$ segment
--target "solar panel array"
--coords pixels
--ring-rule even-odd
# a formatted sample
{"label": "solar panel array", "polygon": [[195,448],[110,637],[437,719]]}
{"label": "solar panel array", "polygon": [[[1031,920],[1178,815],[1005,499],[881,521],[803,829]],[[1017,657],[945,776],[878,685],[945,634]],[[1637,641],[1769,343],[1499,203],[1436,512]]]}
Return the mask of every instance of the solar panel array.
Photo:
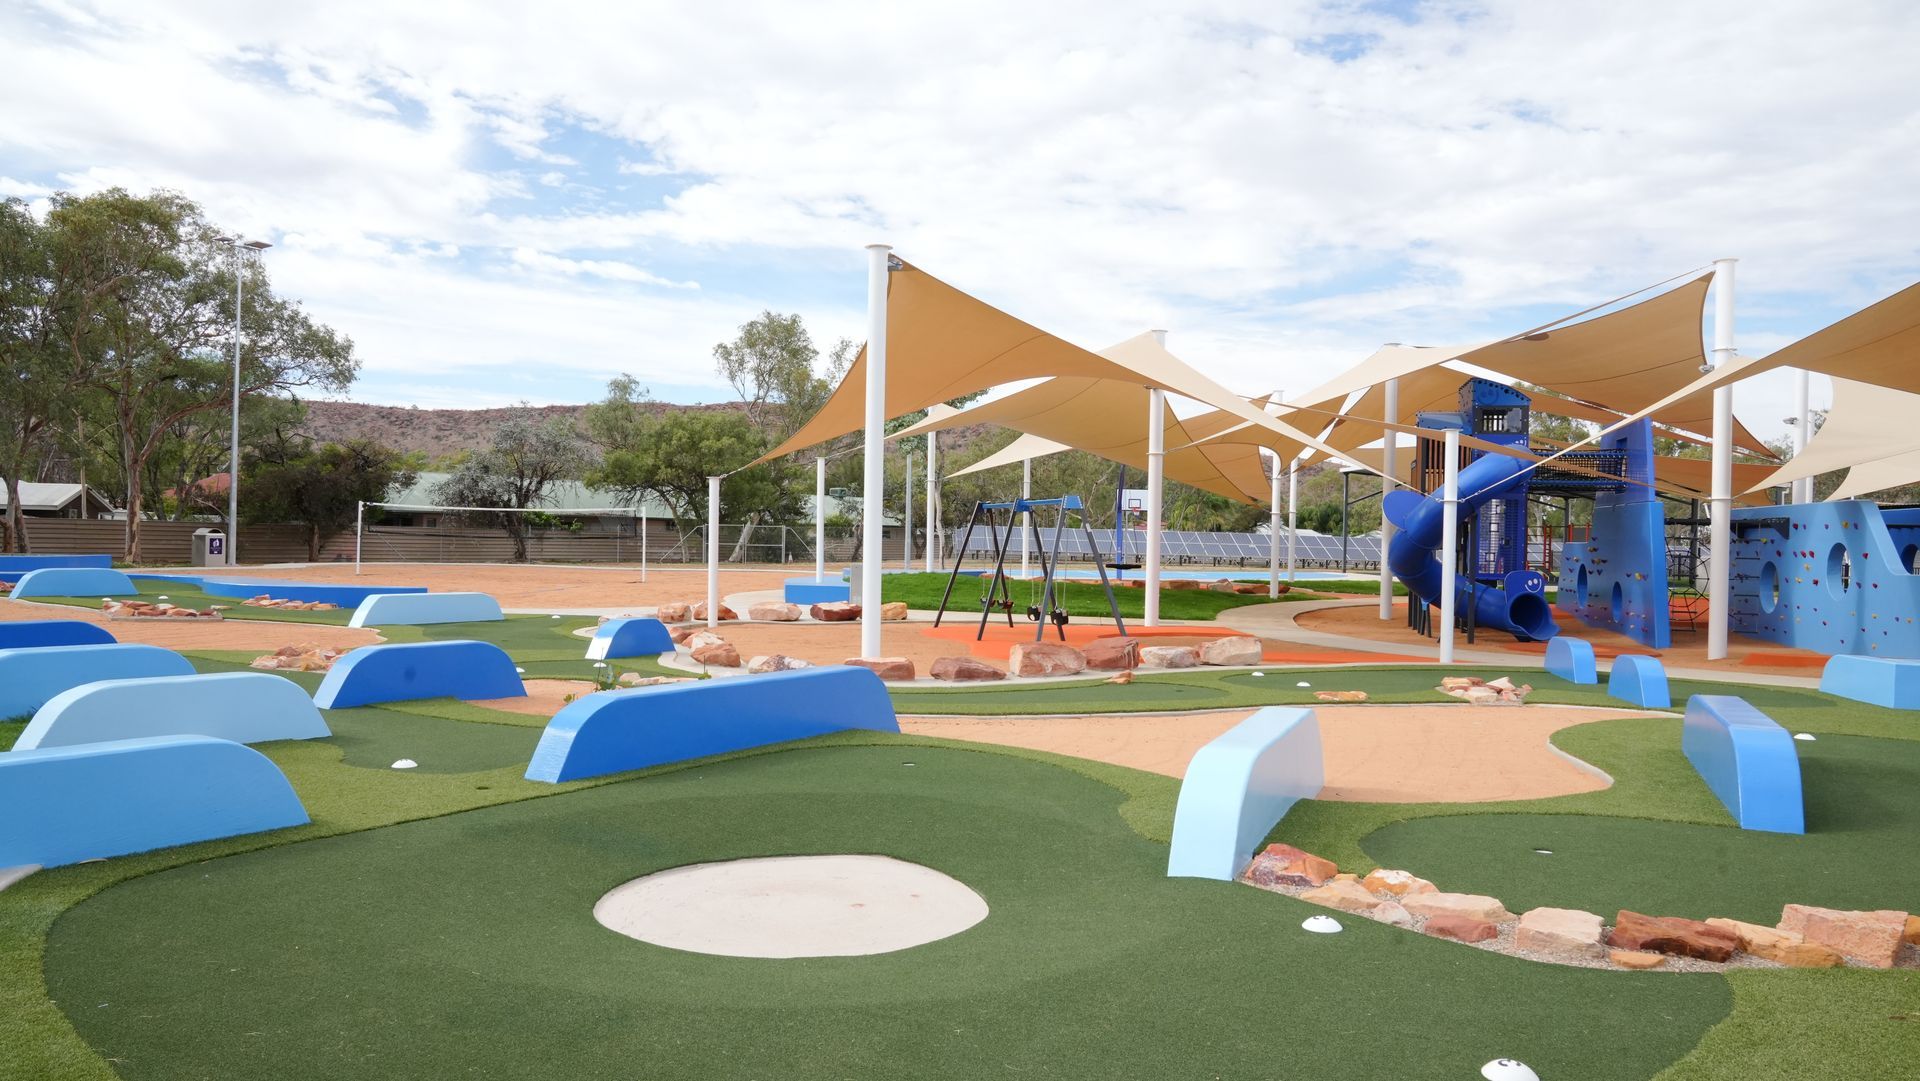
{"label": "solar panel array", "polygon": [[[1200,531],[1162,531],[1162,565],[1265,566],[1269,560],[1270,540],[1267,534]],[[1338,568],[1343,563],[1342,537],[1303,530],[1295,533],[1295,557],[1300,566]],[[1344,560],[1348,567],[1379,566],[1381,541],[1378,533],[1346,537]],[[1068,561],[1091,561],[1093,555],[1084,532],[1070,530],[1061,536],[1059,557]],[[1144,554],[1145,536],[1140,530],[1126,530],[1124,562],[1139,562]],[[992,542],[985,529],[977,529],[968,544],[968,556],[975,558],[992,558]],[[1113,530],[1092,530],[1101,557],[1108,562],[1116,562]],[[961,535],[957,530],[949,539],[949,551],[958,546]],[[1053,544],[1052,531],[1041,529],[1043,543]],[[1011,554],[1020,551],[1017,532],[1011,541]],[[1281,537],[1282,561],[1286,554],[1286,536]]]}

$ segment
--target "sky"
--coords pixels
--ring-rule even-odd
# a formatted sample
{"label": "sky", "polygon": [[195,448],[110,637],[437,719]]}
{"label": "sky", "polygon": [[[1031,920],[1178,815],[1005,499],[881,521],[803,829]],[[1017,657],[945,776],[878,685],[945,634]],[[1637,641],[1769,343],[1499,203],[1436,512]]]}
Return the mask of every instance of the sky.
{"label": "sky", "polygon": [[[1447,0],[1340,2],[851,4],[582,2],[434,4],[12,0],[0,9],[0,196],[168,187],[195,198],[219,225],[274,244],[264,257],[276,288],[355,340],[363,367],[352,400],[449,408],[590,401],[624,371],[670,402],[726,400],[711,349],[762,310],[801,313],[819,345],[864,333],[865,244],[884,240],[914,264],[1042,328],[1093,349],[1162,327],[1174,352],[1236,391],[1305,390],[1389,342],[1451,344],[1500,338],[1730,256],[1739,258],[1737,345],[1760,356],[1920,279],[1920,103],[1910,66],[1920,47],[1920,8],[1906,0],[1556,3]],[[1762,436],[1783,433],[1791,376],[1777,374],[1741,385],[1735,409]]]}

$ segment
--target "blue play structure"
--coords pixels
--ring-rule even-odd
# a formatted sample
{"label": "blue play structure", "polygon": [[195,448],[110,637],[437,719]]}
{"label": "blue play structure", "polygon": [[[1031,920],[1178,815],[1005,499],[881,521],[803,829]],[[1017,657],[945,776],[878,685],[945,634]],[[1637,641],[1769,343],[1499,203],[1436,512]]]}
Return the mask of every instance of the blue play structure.
{"label": "blue play structure", "polygon": [[[1643,420],[1608,436],[1597,449],[1568,453],[1547,466],[1536,466],[1533,460],[1466,447],[1459,475],[1459,552],[1439,553],[1445,519],[1440,490],[1445,467],[1443,442],[1421,440],[1410,487],[1389,493],[1382,510],[1397,530],[1386,553],[1390,569],[1423,604],[1410,605],[1409,621],[1426,633],[1429,606],[1439,604],[1444,558],[1457,559],[1456,608],[1469,634],[1478,629],[1504,631],[1522,640],[1546,641],[1560,631],[1545,597],[1545,577],[1526,565],[1529,499],[1555,496],[1589,498],[1594,502],[1593,541],[1565,546],[1558,605],[1588,622],[1616,629],[1656,649],[1669,644],[1664,518],[1660,502],[1650,485],[1653,475],[1652,426]],[[1456,411],[1419,413],[1417,425],[1428,430],[1452,430],[1540,458],[1555,452],[1530,446],[1531,397],[1495,381],[1471,377],[1462,384]]]}
{"label": "blue play structure", "polygon": [[827,666],[742,678],[727,678],[600,692],[582,697],[560,710],[546,727],[525,776],[527,780],[558,783],[785,742],[848,729],[899,732],[898,723],[884,683],[869,669],[849,666]]}
{"label": "blue play structure", "polygon": [[1598,682],[1595,654],[1590,642],[1568,636],[1556,636],[1548,640],[1544,666],[1549,674],[1575,684],[1594,684]]}
{"label": "blue play structure", "polygon": [[172,736],[0,753],[0,866],[35,865],[50,867],[304,824],[310,819],[281,770],[261,753],[235,742],[199,736]]}
{"label": "blue play structure", "polygon": [[1820,688],[1824,693],[1894,709],[1920,710],[1920,661],[1881,657],[1865,657],[1854,655],[1836,655],[1829,659],[1823,671]]}
{"label": "blue play structure", "polygon": [[351,628],[393,625],[423,625],[444,623],[501,621],[505,617],[497,601],[489,595],[476,592],[449,592],[445,593],[384,593],[367,595],[359,604],[349,622]]}
{"label": "blue play structure", "polygon": [[332,603],[344,608],[357,607],[366,597],[377,594],[427,593],[426,587],[357,585],[250,578],[215,577],[174,573],[158,574],[134,573],[131,578],[164,586],[170,582],[195,588],[211,596],[244,599],[265,594],[280,600]]}
{"label": "blue play structure", "polygon": [[253,672],[175,675],[147,678],[114,679],[82,684],[57,694],[36,712],[15,744],[15,750],[77,745],[156,736],[195,735],[242,743],[323,738],[331,734],[314,703],[296,683],[277,675]]}
{"label": "blue play structure", "polygon": [[11,555],[0,555],[0,581],[15,582],[28,571],[44,568],[111,568],[112,556],[105,554],[15,554]]}
{"label": "blue play structure", "polygon": [[0,620],[0,649],[74,645],[113,644],[118,640],[105,627],[77,620],[52,619],[6,622]]}
{"label": "blue play structure", "polygon": [[1730,627],[1736,632],[1821,653],[1920,659],[1920,573],[1920,508],[1884,509],[1869,501],[1839,501],[1734,510],[1732,520]]}
{"label": "blue play structure", "polygon": [[14,599],[45,597],[130,597],[138,595],[139,589],[125,573],[111,568],[91,567],[44,567],[21,574],[10,595]]}
{"label": "blue play structure", "polygon": [[1726,807],[1742,829],[1797,834],[1805,832],[1800,762],[1790,733],[1740,697],[1697,694],[1688,700],[1683,729],[1683,752],[1710,789]]}
{"label": "blue play structure", "polygon": [[312,698],[320,709],[346,708],[394,701],[446,697],[477,700],[525,696],[526,691],[511,657],[496,645],[480,641],[458,640],[438,642],[378,645],[355,648],[337,660]]}
{"label": "blue play structure", "polygon": [[851,587],[849,583],[837,579],[817,580],[810,576],[785,579],[782,599],[787,603],[802,605],[849,601],[851,594]]}
{"label": "blue play structure", "polygon": [[598,627],[588,645],[585,657],[590,660],[603,660],[642,656],[651,656],[673,652],[675,648],[666,626],[657,619],[632,617],[609,619]]}
{"label": "blue play structure", "polygon": [[1608,695],[1641,707],[1665,709],[1671,706],[1670,690],[1664,668],[1658,660],[1652,657],[1636,655],[1623,655],[1616,658],[1610,671],[1607,686]]}
{"label": "blue play structure", "polygon": [[1297,800],[1315,798],[1324,784],[1324,759],[1316,714],[1310,709],[1267,706],[1201,748],[1190,762],[1178,796],[1168,867],[1168,877],[1193,877],[1232,881],[1248,866],[1254,850]]}
{"label": "blue play structure", "polygon": [[187,659],[174,651],[150,645],[112,643],[0,649],[0,719],[30,716],[57,695],[72,688],[101,680],[193,675],[195,670]]}

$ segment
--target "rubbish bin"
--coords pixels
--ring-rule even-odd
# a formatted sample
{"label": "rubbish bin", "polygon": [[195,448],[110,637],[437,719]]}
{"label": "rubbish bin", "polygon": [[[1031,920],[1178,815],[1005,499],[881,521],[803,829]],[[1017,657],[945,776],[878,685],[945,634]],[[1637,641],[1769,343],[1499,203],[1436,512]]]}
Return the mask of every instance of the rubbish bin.
{"label": "rubbish bin", "polygon": [[200,528],[193,533],[192,566],[228,566],[228,554],[227,537],[224,531],[216,528]]}

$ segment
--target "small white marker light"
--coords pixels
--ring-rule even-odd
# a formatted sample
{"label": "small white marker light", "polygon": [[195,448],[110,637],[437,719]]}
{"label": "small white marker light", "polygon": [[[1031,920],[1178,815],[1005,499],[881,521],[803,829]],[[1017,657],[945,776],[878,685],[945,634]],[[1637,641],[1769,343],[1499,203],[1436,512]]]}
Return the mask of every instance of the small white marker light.
{"label": "small white marker light", "polygon": [[1325,915],[1313,915],[1302,922],[1302,928],[1310,932],[1324,934],[1338,933],[1343,930],[1342,925],[1333,917]]}
{"label": "small white marker light", "polygon": [[1793,738],[1799,741],[1815,741],[1816,737],[1809,733],[1796,733]]}
{"label": "small white marker light", "polygon": [[1481,1070],[1481,1075],[1489,1081],[1540,1081],[1538,1074],[1525,1064],[1514,1059],[1500,1058],[1485,1064]]}
{"label": "small white marker light", "polygon": [[401,770],[417,768],[418,763],[411,759],[404,758],[393,762],[391,768]]}
{"label": "small white marker light", "polygon": [[1251,673],[1252,678],[1263,678],[1265,675],[1265,673],[1260,671],[1256,671]]}
{"label": "small white marker light", "polygon": [[1553,854],[1552,850],[1543,848],[1537,848],[1533,850],[1535,854],[1546,855],[1551,855]]}
{"label": "small white marker light", "polygon": [[525,675],[525,668],[516,666],[515,670],[517,674]]}
{"label": "small white marker light", "polygon": [[1309,681],[1300,681],[1295,685],[1300,688],[1307,688],[1312,686]]}
{"label": "small white marker light", "polygon": [[556,620],[563,618],[559,614],[555,614],[550,616],[551,619]]}

